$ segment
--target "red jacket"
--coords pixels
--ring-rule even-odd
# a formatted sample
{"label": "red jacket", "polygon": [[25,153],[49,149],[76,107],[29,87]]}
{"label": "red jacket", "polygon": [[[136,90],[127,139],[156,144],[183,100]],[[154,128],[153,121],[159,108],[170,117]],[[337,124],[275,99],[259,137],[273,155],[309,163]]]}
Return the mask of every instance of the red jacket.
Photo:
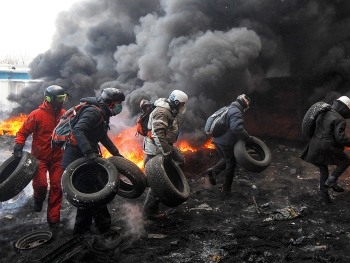
{"label": "red jacket", "polygon": [[63,115],[66,110],[62,109],[58,112],[53,110],[48,102],[44,101],[39,107],[39,108],[31,112],[22,126],[17,133],[15,143],[19,144],[24,145],[28,136],[32,134],[33,135],[31,152],[37,159],[45,161],[56,160],[61,160],[63,155],[63,150],[58,146],[51,145],[51,137],[53,129],[55,128],[59,121],[61,116]]}

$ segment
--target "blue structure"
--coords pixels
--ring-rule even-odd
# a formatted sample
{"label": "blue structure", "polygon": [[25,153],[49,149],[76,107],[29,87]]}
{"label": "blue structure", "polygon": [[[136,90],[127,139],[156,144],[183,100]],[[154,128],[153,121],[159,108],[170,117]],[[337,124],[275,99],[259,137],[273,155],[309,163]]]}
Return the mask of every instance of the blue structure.
{"label": "blue structure", "polygon": [[21,68],[17,69],[16,67],[0,67],[0,80],[10,80],[14,81],[19,80],[30,80],[31,78],[28,72],[30,70],[27,68]]}
{"label": "blue structure", "polygon": [[7,100],[8,96],[11,94],[19,94],[24,88],[32,83],[43,82],[39,79],[32,79],[29,73],[29,68],[25,67],[18,66],[5,64],[1,64],[0,67],[0,117],[5,114],[6,114],[13,108],[18,106],[18,104],[14,102]]}

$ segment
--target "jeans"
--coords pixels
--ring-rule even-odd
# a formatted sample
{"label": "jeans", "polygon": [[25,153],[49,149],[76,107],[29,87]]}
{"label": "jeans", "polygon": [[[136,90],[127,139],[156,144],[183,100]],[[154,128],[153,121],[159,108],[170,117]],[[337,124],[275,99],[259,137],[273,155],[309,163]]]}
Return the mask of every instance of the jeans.
{"label": "jeans", "polygon": [[231,186],[233,181],[236,165],[236,159],[234,153],[234,148],[230,146],[226,146],[215,143],[214,144],[216,149],[221,159],[219,160],[217,164],[212,167],[213,171],[215,175],[219,175],[224,177],[223,190],[225,192],[230,192],[231,190]]}

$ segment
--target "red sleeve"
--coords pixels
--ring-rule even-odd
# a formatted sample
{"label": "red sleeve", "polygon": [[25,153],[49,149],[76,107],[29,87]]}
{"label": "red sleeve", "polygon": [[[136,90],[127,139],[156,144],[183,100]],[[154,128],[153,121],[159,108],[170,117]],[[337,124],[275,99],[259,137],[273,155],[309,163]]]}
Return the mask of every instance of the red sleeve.
{"label": "red sleeve", "polygon": [[27,138],[27,137],[33,133],[36,125],[36,118],[35,112],[31,112],[33,113],[30,113],[26,120],[23,124],[19,130],[16,135],[15,143],[21,144],[24,145]]}

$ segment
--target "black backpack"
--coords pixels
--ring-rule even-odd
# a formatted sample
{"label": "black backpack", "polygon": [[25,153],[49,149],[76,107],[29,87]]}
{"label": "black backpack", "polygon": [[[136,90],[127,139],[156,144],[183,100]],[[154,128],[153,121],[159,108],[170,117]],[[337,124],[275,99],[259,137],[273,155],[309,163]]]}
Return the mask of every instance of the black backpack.
{"label": "black backpack", "polygon": [[215,137],[219,136],[225,133],[227,129],[228,125],[227,124],[226,118],[229,107],[230,106],[226,106],[221,108],[215,112],[207,119],[204,129],[207,135],[211,135]]}

